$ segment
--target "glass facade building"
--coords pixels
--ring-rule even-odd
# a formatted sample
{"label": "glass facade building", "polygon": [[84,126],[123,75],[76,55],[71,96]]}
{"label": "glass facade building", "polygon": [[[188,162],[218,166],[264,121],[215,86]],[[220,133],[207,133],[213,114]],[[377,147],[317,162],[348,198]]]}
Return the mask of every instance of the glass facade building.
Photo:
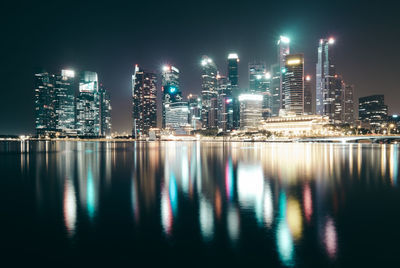
{"label": "glass facade building", "polygon": [[384,95],[373,95],[359,98],[359,120],[363,122],[369,123],[372,129],[376,130],[380,129],[382,124],[387,120],[388,113],[388,109],[384,102]]}
{"label": "glass facade building", "polygon": [[132,78],[132,101],[133,113],[132,111],[133,119],[133,135],[135,138],[139,136],[147,136],[151,128],[157,128],[157,107],[156,103],[157,93],[157,78],[156,74],[149,72],[145,71],[137,65],[135,65],[135,69]]}
{"label": "glass facade building", "polygon": [[304,58],[303,54],[293,54],[291,55],[287,55],[286,58],[284,69],[282,69],[283,87],[283,96],[284,96],[282,108],[287,112],[295,113],[297,115],[304,115]]}
{"label": "glass facade building", "polygon": [[203,56],[201,63],[202,71],[202,83],[201,87],[202,89],[202,126],[204,129],[217,127],[218,122],[217,113],[217,101],[218,97],[217,86],[217,67],[213,61],[213,60],[206,56]]}

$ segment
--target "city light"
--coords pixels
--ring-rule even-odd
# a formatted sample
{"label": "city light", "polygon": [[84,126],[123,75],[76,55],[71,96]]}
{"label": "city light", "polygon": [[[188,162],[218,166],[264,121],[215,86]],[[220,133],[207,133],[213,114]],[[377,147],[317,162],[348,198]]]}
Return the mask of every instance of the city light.
{"label": "city light", "polygon": [[280,41],[283,43],[287,43],[285,44],[290,43],[290,39],[288,37],[284,36],[280,36]]}
{"label": "city light", "polygon": [[311,80],[311,76],[309,75],[306,76],[306,81],[310,81]]}
{"label": "city light", "polygon": [[75,77],[75,71],[71,70],[62,70],[61,73],[62,76],[67,77],[71,77],[71,78]]}
{"label": "city light", "polygon": [[252,94],[242,94],[240,95],[239,96],[239,101],[262,101],[263,97],[262,95]]}
{"label": "city light", "polygon": [[330,37],[328,41],[329,44],[334,44],[335,43],[335,39],[332,37]]}
{"label": "city light", "polygon": [[234,53],[230,53],[228,56],[228,59],[238,59],[238,54]]}
{"label": "city light", "polygon": [[299,59],[291,59],[293,60],[288,60],[287,63],[289,65],[296,65],[301,63],[301,60]]}
{"label": "city light", "polygon": [[271,80],[271,76],[270,72],[266,72],[268,73],[265,73],[265,79],[269,80],[270,78]]}
{"label": "city light", "polygon": [[162,69],[164,72],[169,71],[171,70],[171,66],[167,65],[164,65],[162,68]]}

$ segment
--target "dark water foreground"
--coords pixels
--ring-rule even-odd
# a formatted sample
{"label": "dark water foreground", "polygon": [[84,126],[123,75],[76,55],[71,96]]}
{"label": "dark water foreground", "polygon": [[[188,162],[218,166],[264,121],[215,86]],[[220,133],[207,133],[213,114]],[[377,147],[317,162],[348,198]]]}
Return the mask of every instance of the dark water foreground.
{"label": "dark water foreground", "polygon": [[38,263],[45,266],[92,267],[273,267],[290,266],[305,267],[400,267],[400,226],[399,145],[349,144],[298,144],[175,142],[134,143],[92,142],[44,142],[0,142],[0,149],[0,256],[0,263],[12,262],[13,266],[36,267]]}

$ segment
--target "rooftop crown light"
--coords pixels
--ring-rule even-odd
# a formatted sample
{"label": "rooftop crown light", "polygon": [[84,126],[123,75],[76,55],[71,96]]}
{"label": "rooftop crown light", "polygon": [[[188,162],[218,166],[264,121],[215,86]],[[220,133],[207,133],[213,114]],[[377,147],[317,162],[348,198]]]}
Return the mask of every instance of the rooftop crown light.
{"label": "rooftop crown light", "polygon": [[236,53],[231,53],[228,55],[228,59],[238,59],[238,54]]}
{"label": "rooftop crown light", "polygon": [[335,43],[335,39],[332,37],[330,37],[328,41],[329,44],[334,44]]}
{"label": "rooftop crown light", "polygon": [[164,65],[162,69],[164,70],[162,71],[169,71],[170,70],[170,66],[168,65]]}
{"label": "rooftop crown light", "polygon": [[268,73],[265,73],[265,77],[266,79],[270,79],[271,77],[271,76],[270,72],[266,72]]}
{"label": "rooftop crown light", "polygon": [[289,65],[296,65],[301,63],[301,60],[299,59],[290,59],[292,60],[288,60],[287,63]]}
{"label": "rooftop crown light", "polygon": [[306,76],[306,81],[310,81],[311,80],[311,76],[309,75]]}
{"label": "rooftop crown light", "polygon": [[288,37],[284,36],[280,36],[280,41],[283,43],[287,43],[285,44],[290,43],[290,39]]}
{"label": "rooftop crown light", "polygon": [[62,70],[62,76],[69,77],[75,77],[75,73],[74,70]]}

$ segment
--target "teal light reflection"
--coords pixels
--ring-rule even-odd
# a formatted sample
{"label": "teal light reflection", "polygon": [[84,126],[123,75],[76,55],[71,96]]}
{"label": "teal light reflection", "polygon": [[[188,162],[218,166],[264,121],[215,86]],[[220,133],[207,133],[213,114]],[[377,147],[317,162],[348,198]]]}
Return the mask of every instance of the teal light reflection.
{"label": "teal light reflection", "polygon": [[279,201],[279,220],[277,228],[277,246],[279,257],[283,264],[287,266],[294,266],[294,250],[293,239],[290,232],[287,222],[286,217],[286,209],[287,205],[286,198],[286,194],[281,191]]}
{"label": "teal light reflection", "polygon": [[95,211],[95,194],[93,178],[91,167],[88,168],[87,181],[87,206],[88,214],[91,219],[94,217]]}

